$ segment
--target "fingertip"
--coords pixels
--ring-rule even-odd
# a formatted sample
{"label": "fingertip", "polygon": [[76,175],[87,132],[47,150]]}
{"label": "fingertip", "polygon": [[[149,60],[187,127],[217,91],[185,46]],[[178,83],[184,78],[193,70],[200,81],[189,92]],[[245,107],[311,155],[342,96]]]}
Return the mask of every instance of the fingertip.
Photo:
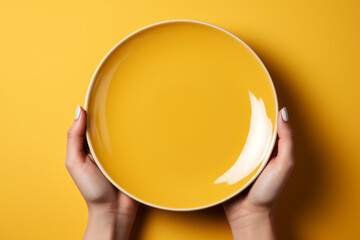
{"label": "fingertip", "polygon": [[280,110],[278,118],[278,126],[277,131],[279,139],[278,140],[278,153],[277,158],[281,160],[280,162],[284,161],[289,163],[293,162],[293,132],[290,126],[289,121],[288,113],[286,108],[285,107]]}
{"label": "fingertip", "polygon": [[80,128],[80,130],[84,131],[86,123],[86,113],[84,109],[79,105],[78,104],[75,111],[75,115],[73,125]]}
{"label": "fingertip", "polygon": [[74,119],[76,120],[80,117],[82,108],[81,107],[80,105],[77,105],[75,112],[75,116]]}
{"label": "fingertip", "polygon": [[74,120],[78,120],[84,117],[86,117],[86,111],[79,105],[77,105],[75,112]]}
{"label": "fingertip", "polygon": [[288,122],[289,120],[287,109],[288,108],[284,107],[281,109],[281,116],[283,121]]}
{"label": "fingertip", "polygon": [[292,131],[289,122],[288,112],[286,107],[284,107],[279,111],[278,118],[278,132],[279,138],[281,138],[288,135],[292,136]]}
{"label": "fingertip", "polygon": [[76,108],[75,113],[75,118],[72,124],[67,133],[68,142],[67,143],[68,148],[68,152],[72,154],[78,153],[82,153],[83,149],[84,141],[84,135],[86,123],[86,113],[82,107],[78,105]]}

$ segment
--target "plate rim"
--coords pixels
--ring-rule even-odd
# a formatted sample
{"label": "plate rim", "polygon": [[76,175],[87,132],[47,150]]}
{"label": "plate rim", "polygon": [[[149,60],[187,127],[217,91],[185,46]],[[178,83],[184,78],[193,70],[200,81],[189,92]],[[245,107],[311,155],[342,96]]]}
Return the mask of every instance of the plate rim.
{"label": "plate rim", "polygon": [[[261,65],[265,71],[267,75],[272,87],[275,100],[276,109],[275,124],[274,133],[272,137],[270,146],[260,167],[254,176],[242,187],[237,191],[229,196],[218,201],[213,203],[197,207],[187,208],[177,208],[167,207],[150,203],[136,197],[129,193],[123,189],[109,176],[100,163],[97,158],[92,146],[91,140],[90,140],[88,128],[86,128],[86,139],[91,153],[96,163],[100,170],[104,175],[115,187],[128,196],[136,201],[148,206],[164,210],[177,211],[182,212],[200,210],[212,207],[223,203],[237,195],[247,188],[251,184],[252,184],[261,173],[263,171],[269,160],[274,147],[277,134],[277,122],[278,114],[279,110],[278,101],[276,90],[272,79],[265,65],[256,53],[242,40],[238,37],[232,33],[220,27],[213,24],[197,20],[183,19],[170,19],[172,20],[167,20],[153,23],[140,28],[134,31],[123,38],[112,47],[102,59],[98,65],[90,81],[87,91],[85,100],[84,109],[87,113],[89,101],[91,96],[91,92],[93,88],[96,78],[101,68],[108,57],[124,42],[131,37],[144,30],[160,25],[173,22],[187,22],[200,24],[212,27],[221,31],[231,36],[237,40],[247,48],[254,55]],[[89,120],[87,119],[87,125]]]}

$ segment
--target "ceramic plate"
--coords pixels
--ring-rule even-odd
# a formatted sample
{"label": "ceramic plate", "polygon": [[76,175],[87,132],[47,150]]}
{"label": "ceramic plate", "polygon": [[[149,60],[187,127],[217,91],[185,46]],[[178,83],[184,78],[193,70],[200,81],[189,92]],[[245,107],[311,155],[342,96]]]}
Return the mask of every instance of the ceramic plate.
{"label": "ceramic plate", "polygon": [[172,210],[193,210],[209,207],[227,200],[247,187],[256,177],[264,167],[271,153],[276,137],[276,120],[278,108],[275,90],[268,72],[256,54],[242,41],[231,33],[211,24],[189,20],[171,20],[150,25],[131,34],[118,43],[104,58],[96,70],[90,84],[87,94],[85,106],[88,118],[86,133],[90,149],[99,167],[106,177],[119,189],[138,201],[157,208]]}

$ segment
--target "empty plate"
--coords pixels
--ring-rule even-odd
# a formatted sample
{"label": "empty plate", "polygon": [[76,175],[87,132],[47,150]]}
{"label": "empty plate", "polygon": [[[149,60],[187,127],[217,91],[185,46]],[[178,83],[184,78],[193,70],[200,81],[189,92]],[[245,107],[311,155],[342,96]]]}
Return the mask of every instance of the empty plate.
{"label": "empty plate", "polygon": [[219,27],[203,22],[188,20],[171,20],[150,25],[131,34],[117,44],[103,59],[94,74],[87,93],[85,107],[88,117],[86,134],[90,149],[101,171],[117,188],[138,201],[154,207],[171,210],[193,210],[209,207],[227,200],[247,187],[263,169],[271,153],[276,137],[276,120],[278,108],[275,90],[267,70],[255,53],[240,39]]}

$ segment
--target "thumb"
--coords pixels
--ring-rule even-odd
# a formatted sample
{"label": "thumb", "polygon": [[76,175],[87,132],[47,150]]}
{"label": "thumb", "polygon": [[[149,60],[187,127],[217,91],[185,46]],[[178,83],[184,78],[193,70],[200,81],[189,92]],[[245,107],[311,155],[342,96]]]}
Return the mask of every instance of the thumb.
{"label": "thumb", "polygon": [[278,134],[279,138],[278,145],[278,152],[277,159],[282,162],[285,163],[293,163],[293,150],[294,146],[293,141],[293,133],[288,121],[289,121],[288,114],[286,107],[285,107],[281,109],[281,110],[277,120],[278,126]]}
{"label": "thumb", "polygon": [[84,143],[84,135],[86,123],[86,113],[82,108],[82,107],[78,105],[75,112],[75,117],[74,121],[72,125],[69,129],[67,135],[67,155],[69,159],[82,159],[84,155],[83,149]]}

